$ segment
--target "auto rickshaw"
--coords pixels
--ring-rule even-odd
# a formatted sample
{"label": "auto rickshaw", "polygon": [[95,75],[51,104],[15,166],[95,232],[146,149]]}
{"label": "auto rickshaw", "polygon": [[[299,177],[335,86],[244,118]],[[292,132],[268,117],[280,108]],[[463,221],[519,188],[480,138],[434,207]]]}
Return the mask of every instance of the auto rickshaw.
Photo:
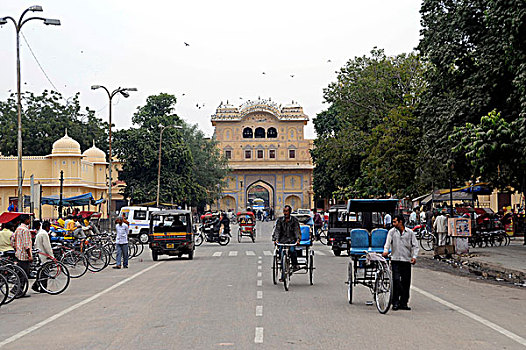
{"label": "auto rickshaw", "polygon": [[243,236],[250,237],[255,244],[256,232],[256,219],[254,213],[250,211],[245,212],[238,212],[236,216],[237,217],[237,221],[239,225],[238,234],[238,242],[240,243]]}
{"label": "auto rickshaw", "polygon": [[150,216],[149,246],[152,252],[152,257],[153,261],[157,261],[159,255],[180,256],[187,253],[189,261],[193,259],[195,247],[194,238],[194,234],[192,230],[192,221],[191,212],[187,210],[163,210],[154,212]]}

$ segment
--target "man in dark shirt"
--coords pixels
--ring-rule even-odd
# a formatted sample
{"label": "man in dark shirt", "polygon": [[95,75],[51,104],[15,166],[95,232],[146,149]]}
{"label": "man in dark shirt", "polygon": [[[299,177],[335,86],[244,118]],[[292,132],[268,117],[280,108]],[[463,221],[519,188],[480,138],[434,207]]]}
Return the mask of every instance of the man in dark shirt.
{"label": "man in dark shirt", "polygon": [[[276,223],[276,224],[272,238],[274,243],[289,244],[299,244],[301,236],[301,234],[299,222],[296,218],[291,216],[292,208],[288,205],[286,205],[283,210],[284,216],[279,218]],[[292,264],[293,264],[293,269],[297,270],[298,266],[297,259],[297,255],[295,250],[293,246],[290,248]],[[282,250],[280,246],[280,254],[283,255]]]}

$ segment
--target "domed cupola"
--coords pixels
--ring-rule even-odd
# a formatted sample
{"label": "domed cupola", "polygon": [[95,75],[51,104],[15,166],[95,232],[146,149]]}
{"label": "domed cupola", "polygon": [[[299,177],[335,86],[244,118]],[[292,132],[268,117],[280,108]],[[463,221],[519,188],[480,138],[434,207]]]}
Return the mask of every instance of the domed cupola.
{"label": "domed cupola", "polygon": [[95,141],[93,141],[93,146],[85,151],[82,155],[83,155],[84,159],[88,161],[93,163],[97,163],[106,162],[106,156],[105,152],[95,146]]}
{"label": "domed cupola", "polygon": [[70,155],[74,156],[76,155],[80,156],[81,154],[80,144],[75,140],[68,136],[66,128],[65,136],[54,142],[52,148],[52,155]]}

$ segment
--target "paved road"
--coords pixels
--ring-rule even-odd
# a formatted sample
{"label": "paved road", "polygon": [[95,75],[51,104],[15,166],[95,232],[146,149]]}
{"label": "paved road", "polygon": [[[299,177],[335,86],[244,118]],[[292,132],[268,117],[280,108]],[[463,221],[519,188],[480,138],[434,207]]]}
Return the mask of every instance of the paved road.
{"label": "paved road", "polygon": [[412,311],[391,311],[386,315],[379,314],[374,306],[365,305],[373,297],[365,287],[357,286],[354,305],[347,304],[345,279],[348,257],[333,257],[326,246],[316,245],[314,286],[310,286],[306,275],[293,276],[290,291],[284,292],[282,285],[272,285],[271,262],[270,223],[258,223],[259,236],[256,244],[233,242],[225,247],[206,243],[198,247],[193,261],[176,258],[153,262],[147,252],[142,255],[143,260],[132,261],[128,270],[107,270],[72,281],[70,288],[61,296],[35,295],[0,308],[0,347],[7,349],[185,349],[341,349],[346,348],[377,349],[383,345],[390,349],[522,349],[526,347],[526,290],[487,283],[415,266],[411,301]]}

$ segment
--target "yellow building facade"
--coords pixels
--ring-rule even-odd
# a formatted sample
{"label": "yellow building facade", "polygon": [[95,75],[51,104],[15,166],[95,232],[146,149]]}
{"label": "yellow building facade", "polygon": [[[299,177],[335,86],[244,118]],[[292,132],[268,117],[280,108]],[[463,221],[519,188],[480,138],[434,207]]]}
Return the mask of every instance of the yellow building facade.
{"label": "yellow building facade", "polygon": [[258,207],[273,208],[279,215],[286,204],[291,205],[293,209],[313,207],[313,197],[312,183],[313,165],[310,152],[313,146],[313,140],[304,138],[304,128],[310,119],[296,102],[283,107],[270,100],[259,100],[249,101],[239,107],[221,103],[211,118],[219,148],[228,161],[231,172],[225,182],[217,208],[223,210],[243,210],[249,207]]}
{"label": "yellow building facade", "polygon": [[[24,175],[23,188],[23,195],[30,195],[30,178],[33,174],[35,184],[42,184],[42,197],[60,194],[60,172],[64,171],[63,194],[64,198],[80,195],[91,191],[95,199],[107,198],[107,172],[108,166],[105,153],[94,145],[82,153],[78,142],[68,136],[66,131],[66,135],[54,143],[50,154],[41,156],[32,156],[24,157],[22,162]],[[17,156],[0,156],[0,199],[1,211],[6,211],[11,201],[16,201],[17,193]],[[41,214],[35,207],[36,218],[41,215],[43,219],[58,218],[57,208],[47,205],[43,205]],[[115,200],[123,199],[116,186],[112,191]],[[98,211],[100,206],[85,206],[85,210]],[[106,206],[104,203],[100,209],[107,218]],[[113,172],[116,179],[117,172]],[[28,212],[29,208],[24,209]]]}

